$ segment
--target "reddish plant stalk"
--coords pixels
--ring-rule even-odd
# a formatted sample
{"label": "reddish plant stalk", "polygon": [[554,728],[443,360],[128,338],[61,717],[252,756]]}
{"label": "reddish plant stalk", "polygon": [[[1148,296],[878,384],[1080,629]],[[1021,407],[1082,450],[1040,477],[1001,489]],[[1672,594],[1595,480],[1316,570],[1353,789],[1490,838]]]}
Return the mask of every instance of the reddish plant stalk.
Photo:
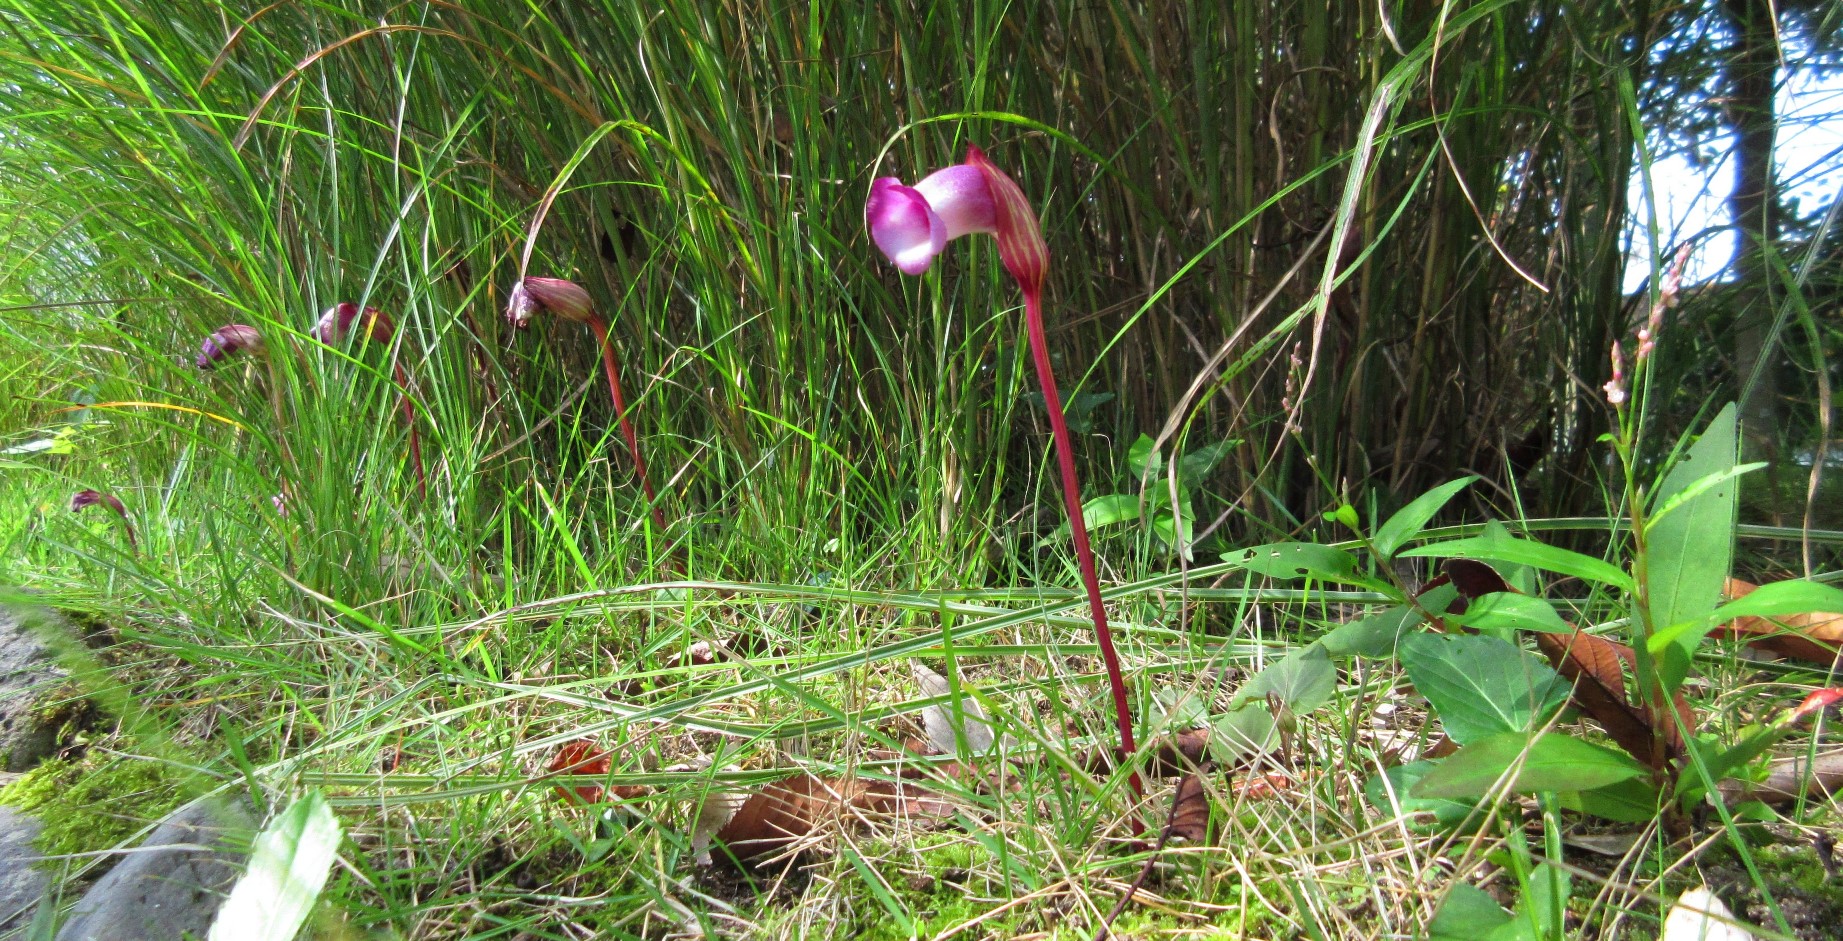
{"label": "reddish plant stalk", "polygon": [[[1136,750],[1129,702],[1121,665],[1106,617],[1098,579],[1097,567],[1083,516],[1072,442],[1052,369],[1042,317],[1039,292],[1027,290],[1025,294],[1027,331],[1034,363],[1049,416],[1075,550],[1112,696],[1124,762]],[[1144,799],[1144,787],[1138,772],[1134,770],[1129,781],[1136,798]],[[1129,817],[1136,836],[1142,829],[1138,816]]]}
{"label": "reddish plant stalk", "polygon": [[426,497],[426,479],[421,454],[419,435],[415,423],[415,412],[408,384],[407,375],[401,364],[393,361],[394,378],[401,391],[401,404],[408,433],[408,440],[412,465],[418,484],[419,495]]}
{"label": "reddish plant stalk", "polygon": [[634,431],[628,419],[619,381],[616,361],[605,322],[598,316],[591,316],[586,320],[598,341],[607,382],[621,433],[628,447],[645,496],[648,502],[652,520],[657,530],[663,535],[667,528]]}

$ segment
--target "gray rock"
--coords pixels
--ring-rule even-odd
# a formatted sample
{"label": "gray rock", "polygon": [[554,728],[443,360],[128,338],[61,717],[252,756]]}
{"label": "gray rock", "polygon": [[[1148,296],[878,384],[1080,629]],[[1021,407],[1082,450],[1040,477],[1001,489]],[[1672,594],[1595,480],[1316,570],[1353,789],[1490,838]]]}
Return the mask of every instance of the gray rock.
{"label": "gray rock", "polygon": [[40,693],[63,679],[64,673],[51,658],[49,650],[31,625],[37,619],[16,609],[0,608],[0,762],[6,771],[21,772],[29,770],[57,750],[58,723],[45,721],[40,715]]}
{"label": "gray rock", "polygon": [[33,920],[37,905],[49,887],[48,877],[34,865],[40,854],[32,844],[42,827],[38,821],[9,807],[0,806],[0,935],[27,925]]}
{"label": "gray rock", "polygon": [[127,854],[77,902],[69,919],[56,936],[56,941],[181,941],[187,934],[204,939],[226,893],[240,875],[256,830],[256,821],[245,805],[202,801],[182,807],[160,824],[137,851]]}

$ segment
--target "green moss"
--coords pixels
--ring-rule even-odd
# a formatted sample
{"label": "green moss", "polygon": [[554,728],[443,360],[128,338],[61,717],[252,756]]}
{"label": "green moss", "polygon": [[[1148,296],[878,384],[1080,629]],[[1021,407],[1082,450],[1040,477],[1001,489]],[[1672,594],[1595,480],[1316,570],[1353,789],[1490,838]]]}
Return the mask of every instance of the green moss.
{"label": "green moss", "polygon": [[1829,879],[1816,854],[1807,845],[1793,844],[1777,844],[1755,850],[1754,858],[1763,878],[1770,885],[1795,887],[1813,898],[1825,901],[1833,908],[1843,911],[1843,885]]}
{"label": "green moss", "polygon": [[47,856],[105,850],[120,843],[149,822],[159,818],[181,802],[180,777],[163,764],[148,760],[112,759],[100,764],[54,759],[44,763],[0,790],[0,803],[37,816],[43,827],[36,844]]}

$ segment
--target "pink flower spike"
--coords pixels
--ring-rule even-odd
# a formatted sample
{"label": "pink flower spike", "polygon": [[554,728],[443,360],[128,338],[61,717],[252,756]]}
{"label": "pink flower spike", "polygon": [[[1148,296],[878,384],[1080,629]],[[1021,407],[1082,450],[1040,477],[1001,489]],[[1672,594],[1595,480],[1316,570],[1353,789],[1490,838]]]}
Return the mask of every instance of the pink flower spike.
{"label": "pink flower spike", "polygon": [[120,519],[126,532],[131,550],[138,548],[134,530],[124,504],[115,496],[92,489],[84,489],[73,494],[69,503],[69,510],[74,513],[95,505],[105,506],[114,511]]}
{"label": "pink flower spike", "polygon": [[228,324],[216,330],[206,338],[195,361],[196,367],[202,370],[212,368],[220,361],[236,353],[247,350],[252,353],[261,353],[265,347],[260,334],[252,327],[241,324]]}

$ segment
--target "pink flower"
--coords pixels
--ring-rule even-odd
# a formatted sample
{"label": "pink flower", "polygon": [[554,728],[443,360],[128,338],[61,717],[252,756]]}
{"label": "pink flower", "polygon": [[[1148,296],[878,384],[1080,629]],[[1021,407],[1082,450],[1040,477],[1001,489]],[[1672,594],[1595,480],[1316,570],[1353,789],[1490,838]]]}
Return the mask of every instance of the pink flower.
{"label": "pink flower", "polygon": [[92,489],[84,489],[73,494],[69,503],[69,510],[74,513],[91,506],[100,505],[107,507],[117,514],[125,530],[131,550],[137,549],[137,542],[133,525],[129,518],[125,505],[115,496]]}
{"label": "pink flower", "polygon": [[968,146],[967,162],[937,170],[910,188],[894,176],[874,180],[866,206],[866,220],[873,242],[898,269],[913,276],[925,272],[950,240],[972,233],[990,233],[998,237],[1001,260],[1028,296],[1040,292],[1047,268],[1048,252],[1034,212],[1015,182],[993,164],[977,146]]}
{"label": "pink flower", "polygon": [[[1049,254],[1034,210],[1016,183],[974,146],[968,146],[966,162],[931,173],[911,188],[893,177],[874,179],[864,213],[872,241],[898,269],[909,275],[923,274],[950,240],[979,231],[995,235],[1002,264],[1019,285],[1025,301],[1026,332],[1051,425],[1072,539],[1114,704],[1122,754],[1130,755],[1135,750],[1130,709],[1121,666],[1107,620],[1095,561],[1083,516],[1071,437],[1052,370],[1042,312],[1042,296]],[[1135,796],[1143,798],[1143,785],[1136,771],[1129,779]],[[1136,816],[1130,818],[1135,834],[1143,830]]]}
{"label": "pink flower", "polygon": [[595,318],[592,302],[588,294],[580,285],[565,279],[534,277],[526,277],[514,286],[508,299],[507,318],[515,328],[526,328],[532,316],[539,311],[548,311],[564,319],[580,323],[588,323]]}
{"label": "pink flower", "polygon": [[247,350],[252,353],[261,353],[265,347],[260,334],[251,326],[240,324],[228,324],[217,329],[206,338],[195,361],[196,367],[202,370],[212,368],[220,361],[236,353]]}
{"label": "pink flower", "polygon": [[313,338],[328,345],[342,345],[352,331],[355,323],[366,338],[373,341],[388,343],[394,334],[394,324],[389,316],[375,307],[360,308],[352,302],[339,302],[325,311],[309,333]]}
{"label": "pink flower", "polygon": [[1608,402],[1616,408],[1624,405],[1629,398],[1625,385],[1624,358],[1621,344],[1615,340],[1611,354],[1612,377],[1603,387]]}

